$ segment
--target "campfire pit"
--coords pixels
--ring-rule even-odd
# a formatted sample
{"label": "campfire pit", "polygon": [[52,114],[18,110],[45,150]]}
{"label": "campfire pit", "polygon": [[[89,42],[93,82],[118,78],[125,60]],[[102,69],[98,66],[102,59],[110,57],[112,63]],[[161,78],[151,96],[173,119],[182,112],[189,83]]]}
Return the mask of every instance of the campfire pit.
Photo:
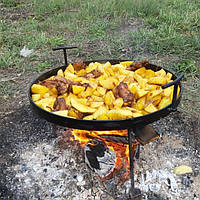
{"label": "campfire pit", "polygon": [[[78,129],[82,130],[95,131],[104,131],[123,130],[127,129],[127,135],[123,136],[115,135],[107,135],[103,134],[97,136],[102,140],[117,140],[128,145],[130,173],[131,187],[127,198],[137,200],[141,199],[142,194],[139,189],[135,188],[134,179],[134,156],[139,159],[140,144],[144,145],[158,138],[159,134],[152,129],[149,125],[151,123],[158,120],[163,117],[167,116],[171,112],[175,111],[181,99],[182,91],[181,83],[180,82],[184,75],[177,77],[171,72],[173,81],[161,87],[164,89],[174,85],[174,89],[172,103],[165,107],[155,112],[138,117],[118,120],[87,120],[77,119],[56,115],[52,113],[42,109],[34,103],[31,97],[31,86],[36,83],[40,81],[44,80],[53,75],[60,69],[64,69],[68,66],[66,49],[71,49],[76,47],[59,47],[52,50],[63,50],[64,53],[65,65],[61,67],[51,70],[41,75],[32,82],[29,89],[29,99],[32,107],[34,111],[47,120],[56,124],[66,127]],[[164,68],[151,64],[147,64],[146,68],[155,71],[159,70]],[[107,60],[112,64],[116,64],[124,60]],[[178,85],[180,88],[180,92],[177,98],[177,95]],[[84,63],[88,64],[91,62],[96,62],[96,60],[94,61],[87,61]],[[133,146],[133,141],[138,141],[139,143],[136,142],[134,149]],[[105,60],[97,61],[97,62],[105,63]],[[165,69],[166,72],[170,72],[169,71]]]}

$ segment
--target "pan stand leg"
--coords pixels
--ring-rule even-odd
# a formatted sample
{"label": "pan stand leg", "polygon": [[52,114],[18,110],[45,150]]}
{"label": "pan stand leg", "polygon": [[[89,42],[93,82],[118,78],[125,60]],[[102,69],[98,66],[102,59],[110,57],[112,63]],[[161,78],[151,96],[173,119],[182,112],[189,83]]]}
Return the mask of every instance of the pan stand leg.
{"label": "pan stand leg", "polygon": [[136,137],[131,134],[133,134],[133,130],[131,129],[128,130],[128,135],[129,149],[129,153],[130,167],[130,171],[131,187],[129,193],[129,199],[132,200],[140,200],[142,199],[142,195],[140,189],[136,188],[135,189],[134,176],[134,163],[133,146],[132,141],[133,137]]}

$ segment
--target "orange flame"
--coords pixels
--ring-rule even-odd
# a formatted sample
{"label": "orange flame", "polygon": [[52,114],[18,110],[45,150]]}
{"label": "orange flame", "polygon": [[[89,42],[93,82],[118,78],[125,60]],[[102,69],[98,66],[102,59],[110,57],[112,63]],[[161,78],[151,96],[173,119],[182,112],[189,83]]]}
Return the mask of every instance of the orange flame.
{"label": "orange flame", "polygon": [[[112,138],[113,134],[115,136],[122,136],[127,138],[128,136],[128,132],[127,130],[103,131],[90,131],[84,130],[72,129],[72,135],[73,135],[75,140],[78,140],[81,146],[84,147],[85,144],[95,138],[100,140],[104,142],[107,146],[109,148],[114,151],[115,151],[116,157],[115,168],[118,169],[123,167],[125,168],[129,168],[129,146],[128,144],[124,144],[116,141],[107,140],[106,138],[100,136],[110,135]],[[133,145],[133,152],[135,151],[137,144],[136,142],[136,145]]]}

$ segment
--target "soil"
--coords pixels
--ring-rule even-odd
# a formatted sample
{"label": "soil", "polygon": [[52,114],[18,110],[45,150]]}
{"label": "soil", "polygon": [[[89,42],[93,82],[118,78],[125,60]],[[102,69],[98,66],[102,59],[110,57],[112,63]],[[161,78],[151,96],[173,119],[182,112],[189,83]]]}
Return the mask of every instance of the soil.
{"label": "soil", "polygon": [[[22,104],[18,109],[11,110],[10,106],[10,113],[5,115],[0,118],[0,128],[1,132],[0,149],[0,199],[40,199],[42,194],[39,191],[49,192],[39,186],[38,193],[34,186],[29,188],[34,188],[35,193],[35,197],[32,192],[21,188],[19,180],[15,178],[23,174],[18,166],[28,165],[29,161],[23,160],[25,155],[29,152],[29,154],[33,154],[37,153],[36,147],[42,143],[43,148],[47,146],[57,139],[56,131],[58,130],[58,127],[42,119],[33,112],[28,104]],[[163,160],[161,159],[172,159],[172,164],[173,166],[182,164],[186,164],[192,167],[193,170],[192,179],[197,181],[196,185],[200,184],[198,179],[200,171],[199,167],[200,157],[199,153],[200,149],[200,136],[199,132],[200,122],[198,118],[189,118],[181,112],[176,112],[171,114],[167,117],[153,124],[154,128],[161,134],[161,139],[149,145],[142,147],[140,159],[136,168],[139,171],[152,170],[152,168],[155,164],[156,161],[158,165],[163,165]],[[72,151],[71,159],[75,159],[74,168],[72,173],[77,174],[76,171],[80,171],[80,165],[83,166],[84,160],[80,155],[78,150],[71,146]],[[184,193],[192,195],[200,195],[200,194],[196,193],[197,189],[196,190],[193,185]],[[119,196],[119,188],[112,186],[113,189],[112,194],[112,199],[117,199],[117,193]],[[85,163],[80,174],[87,176],[91,173],[89,169],[86,170]],[[63,153],[56,154],[50,151],[52,155],[56,156],[61,155],[66,151],[62,150]],[[105,182],[106,187],[110,187],[111,182]],[[146,195],[152,196],[152,192],[147,192]],[[159,199],[154,194],[152,199]],[[69,161],[67,169],[71,166]],[[180,199],[185,196],[180,196],[180,198],[173,198],[176,199]],[[98,185],[100,182],[93,182]],[[174,155],[177,160],[173,160]],[[34,161],[32,161],[33,167],[34,165]],[[56,199],[62,199],[61,197]]]}
{"label": "soil", "polygon": [[[54,149],[60,148],[57,141],[58,136],[56,134],[58,127],[41,118],[32,111],[27,97],[29,85],[31,81],[37,74],[28,73],[20,74],[16,74],[8,70],[1,71],[1,81],[9,81],[14,89],[12,95],[1,97],[0,120],[0,133],[1,137],[0,144],[0,199],[52,199],[47,195],[53,191],[46,186],[38,183],[37,176],[32,180],[33,184],[25,187],[23,181],[17,177],[28,176],[20,171],[24,165],[29,165],[29,170],[33,170],[38,161],[33,161],[39,157],[41,161],[48,153],[44,154],[43,157],[39,154],[37,156],[37,149],[45,148],[49,146]],[[199,165],[200,159],[200,119],[196,116],[192,116],[179,111],[170,114],[168,117],[167,117],[153,124],[154,128],[162,135],[159,140],[146,145],[141,150],[141,157],[137,163],[136,168],[138,172],[145,173],[154,169],[155,162],[162,168],[166,167],[164,158],[167,158],[172,164],[171,168],[184,164],[191,166],[194,172],[190,175],[194,183],[190,187],[180,191],[184,192],[175,197],[168,189],[167,192],[170,196],[165,195],[166,190],[162,190],[158,193],[150,191],[143,192],[145,199],[186,199],[194,196],[199,197],[199,193],[198,188],[200,183],[199,179],[200,173]],[[103,182],[97,178],[86,166],[83,156],[80,157],[80,149],[75,148],[72,144],[70,152],[61,148],[61,153],[57,153],[58,150],[52,150],[49,157],[53,156],[58,158],[60,154],[62,158],[66,153],[73,161],[73,166],[71,160],[61,165],[63,170],[70,169],[69,173],[65,171],[62,173],[71,174],[67,184],[75,186],[67,188],[68,199],[73,199],[71,193],[76,196],[73,198],[77,200],[82,192],[87,197],[80,197],[80,199],[88,199],[88,195],[93,199],[101,199],[103,195],[108,199],[124,199],[123,193],[127,191],[126,185],[122,187],[126,189],[119,189],[112,180],[109,182]],[[83,176],[84,180],[79,183],[75,176]],[[51,186],[54,182],[50,179],[45,179],[46,183]],[[32,154],[34,159],[32,161],[27,158],[29,154]],[[57,199],[62,199],[65,197],[60,195],[59,190]],[[93,193],[88,191],[97,191],[96,196],[92,197]],[[142,187],[139,176],[138,177],[138,186]],[[39,169],[44,170],[47,169],[41,164]],[[99,189],[99,184],[104,184],[103,188]],[[57,187],[64,187],[60,182]],[[15,77],[10,82],[9,77]],[[53,166],[53,171],[58,170]],[[62,180],[61,173],[58,177]],[[55,190],[51,195],[56,194]],[[181,104],[184,104],[184,100],[182,100]],[[63,168],[67,164],[67,168]],[[50,173],[48,177],[52,177]],[[74,192],[74,187],[77,188]]]}
{"label": "soil", "polygon": [[[35,154],[34,148],[41,144],[50,144],[57,139],[56,131],[58,130],[57,126],[46,121],[38,116],[31,110],[27,96],[29,85],[36,73],[25,72],[17,74],[11,70],[0,70],[0,83],[7,83],[11,89],[11,92],[0,97],[0,101],[1,105],[0,110],[0,190],[0,199],[6,200],[9,199],[54,199],[53,197],[43,198],[40,192],[43,188],[31,187],[35,190],[33,195],[32,191],[24,190],[16,178],[16,176],[20,172],[16,170],[17,166],[24,164],[22,157],[27,150]],[[149,145],[144,146],[141,160],[137,166],[144,170],[146,165],[149,171],[154,164],[148,164],[150,157],[153,156],[154,158],[159,157],[159,152],[164,157],[170,152],[169,156],[175,156],[178,160],[171,166],[179,165],[182,163],[186,163],[193,168],[193,172],[191,176],[197,187],[200,184],[199,179],[200,171],[199,167],[200,157],[200,119],[198,116],[176,111],[167,117],[157,122],[153,125],[161,135],[161,139]],[[76,170],[80,171],[79,166],[81,165],[85,174],[92,173],[86,169],[82,156],[80,159],[76,158],[75,168],[68,163],[68,168],[72,167],[73,173],[76,174]],[[103,189],[107,191],[104,193],[110,197],[104,199],[117,199],[117,194],[119,194],[118,188],[108,184],[109,187]],[[138,28],[143,24],[139,22],[132,22],[128,25],[123,25],[119,31],[123,31],[126,36],[132,23],[132,26]],[[200,191],[193,185],[184,193],[200,198]],[[170,199],[169,197],[165,198],[161,197],[162,195],[147,193],[145,194],[151,199]],[[15,13],[8,19],[11,21],[21,19],[21,13]],[[132,55],[128,47],[123,50],[125,55],[129,57]],[[182,194],[175,199],[187,199],[187,197]],[[164,59],[156,56],[155,57],[158,63]],[[76,191],[78,196],[81,190],[81,186],[79,186]],[[163,155],[164,150],[161,148],[163,144],[167,144],[162,148],[168,148]],[[149,148],[156,151],[149,155]],[[114,194],[110,196],[107,194],[112,194],[111,188],[117,190],[113,192]],[[65,197],[59,194],[57,199],[62,199]],[[89,199],[103,199],[101,195],[99,198],[92,197]],[[92,46],[87,52],[92,52]],[[185,103],[183,98],[181,105]],[[187,162],[183,159],[187,156]],[[158,162],[162,162],[161,158]],[[88,181],[90,178],[88,174]],[[87,190],[86,185],[84,189]],[[28,15],[32,15],[30,12]]]}

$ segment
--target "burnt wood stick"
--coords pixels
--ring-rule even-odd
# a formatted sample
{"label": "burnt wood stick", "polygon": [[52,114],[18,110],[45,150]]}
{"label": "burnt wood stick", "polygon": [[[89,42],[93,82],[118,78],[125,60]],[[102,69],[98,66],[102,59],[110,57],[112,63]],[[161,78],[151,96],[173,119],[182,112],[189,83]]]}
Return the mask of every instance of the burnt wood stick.
{"label": "burnt wood stick", "polygon": [[[128,136],[114,135],[115,134],[110,135],[104,134],[106,135],[98,135],[98,137],[106,139],[108,141],[117,143],[128,144]],[[134,140],[131,141],[134,142]]]}

